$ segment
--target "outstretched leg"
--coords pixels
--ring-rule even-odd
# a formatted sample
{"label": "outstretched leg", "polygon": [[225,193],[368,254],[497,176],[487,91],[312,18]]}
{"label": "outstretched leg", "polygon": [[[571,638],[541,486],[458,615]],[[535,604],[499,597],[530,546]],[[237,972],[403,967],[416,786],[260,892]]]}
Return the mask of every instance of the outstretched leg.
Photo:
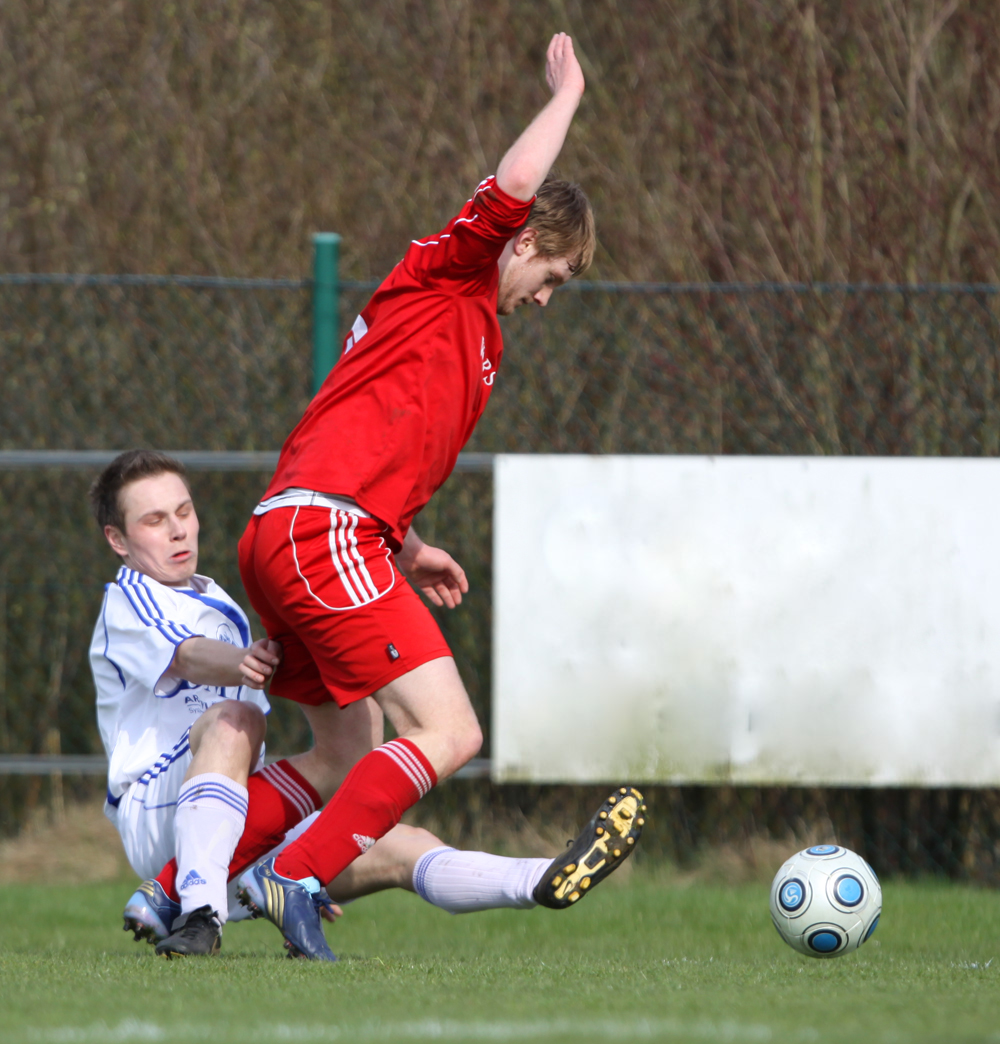
{"label": "outstretched leg", "polygon": [[625,862],[639,840],[645,821],[646,807],[639,791],[627,786],[618,788],[605,800],[566,851],[555,858],[510,858],[483,852],[454,849],[425,829],[399,824],[328,884],[329,895],[336,901],[346,902],[390,887],[413,891],[432,904],[455,914],[501,908],[529,909],[540,904],[559,910],[573,905],[597,884]]}

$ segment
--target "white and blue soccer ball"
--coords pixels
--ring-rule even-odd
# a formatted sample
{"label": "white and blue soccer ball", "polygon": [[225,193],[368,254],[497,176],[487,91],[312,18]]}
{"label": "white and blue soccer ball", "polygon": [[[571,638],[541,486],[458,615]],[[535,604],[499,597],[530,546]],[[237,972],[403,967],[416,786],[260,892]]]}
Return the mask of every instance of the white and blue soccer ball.
{"label": "white and blue soccer ball", "polygon": [[770,894],[770,912],[779,935],[792,948],[811,957],[822,958],[835,957],[857,949],[872,936],[878,924],[882,906],[882,892],[877,876],[865,860],[852,851],[834,844],[815,845],[798,853],[784,863],[774,878]]}

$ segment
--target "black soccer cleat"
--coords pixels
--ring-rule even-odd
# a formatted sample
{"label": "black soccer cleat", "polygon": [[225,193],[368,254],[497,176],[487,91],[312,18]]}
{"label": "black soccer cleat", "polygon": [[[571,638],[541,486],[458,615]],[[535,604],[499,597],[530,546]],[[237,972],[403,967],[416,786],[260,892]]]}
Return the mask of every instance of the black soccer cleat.
{"label": "black soccer cleat", "polygon": [[197,955],[202,956],[214,956],[220,952],[222,930],[220,921],[215,911],[207,904],[191,912],[184,924],[156,945],[155,954],[169,958]]}
{"label": "black soccer cleat", "polygon": [[625,861],[641,836],[646,808],[641,793],[633,787],[623,785],[603,803],[575,841],[571,841],[568,850],[553,861],[534,890],[533,897],[540,905],[555,909],[563,909],[576,903],[591,889]]}

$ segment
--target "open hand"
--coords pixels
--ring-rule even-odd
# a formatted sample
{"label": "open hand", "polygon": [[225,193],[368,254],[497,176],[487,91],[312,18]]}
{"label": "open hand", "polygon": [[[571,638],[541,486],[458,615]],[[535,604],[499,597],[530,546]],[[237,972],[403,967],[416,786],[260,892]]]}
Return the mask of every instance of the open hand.
{"label": "open hand", "polygon": [[574,91],[579,95],[584,94],[585,82],[581,67],[575,55],[572,40],[566,33],[558,33],[553,36],[547,51],[546,79],[554,95],[564,89]]}
{"label": "open hand", "polygon": [[469,588],[465,572],[453,558],[444,550],[425,544],[411,527],[404,542],[403,549],[396,558],[396,563],[401,572],[435,605],[455,608],[461,603],[463,594],[468,592]]}
{"label": "open hand", "polygon": [[240,672],[243,676],[245,685],[250,688],[257,689],[263,689],[281,661],[283,653],[282,647],[278,642],[268,639],[261,639],[250,646],[239,666]]}

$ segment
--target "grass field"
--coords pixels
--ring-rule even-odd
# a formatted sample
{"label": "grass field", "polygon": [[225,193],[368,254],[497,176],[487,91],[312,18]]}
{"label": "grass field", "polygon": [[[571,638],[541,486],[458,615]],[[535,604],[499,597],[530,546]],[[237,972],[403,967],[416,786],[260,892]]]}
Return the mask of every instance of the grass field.
{"label": "grass field", "polygon": [[946,884],[888,884],[879,932],[859,953],[827,962],[800,957],[782,945],[769,922],[765,887],[707,885],[639,871],[622,886],[611,881],[570,912],[503,911],[452,918],[409,894],[387,893],[354,904],[329,936],[341,959],[335,966],[283,960],[277,932],[265,922],[241,923],[227,927],[223,958],[164,962],[117,927],[129,884],[49,888],[13,884],[0,890],[0,1040],[58,1044],[165,1041],[264,1042],[277,1041],[613,1041],[617,1040],[827,1042],[1000,1041],[1000,934],[1000,895]]}

